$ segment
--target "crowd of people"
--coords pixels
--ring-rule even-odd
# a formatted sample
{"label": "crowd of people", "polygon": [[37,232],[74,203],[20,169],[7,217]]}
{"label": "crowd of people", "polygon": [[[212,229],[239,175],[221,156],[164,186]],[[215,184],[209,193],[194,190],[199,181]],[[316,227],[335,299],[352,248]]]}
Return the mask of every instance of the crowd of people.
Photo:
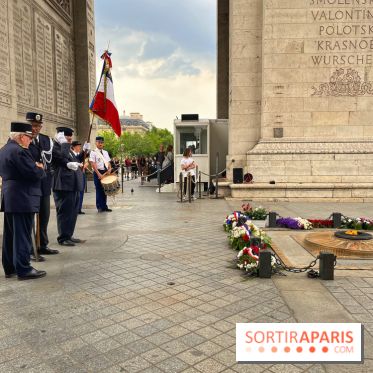
{"label": "crowd of people", "polygon": [[53,139],[41,133],[43,118],[42,114],[30,112],[26,114],[26,122],[11,122],[8,142],[0,150],[0,175],[2,179],[1,209],[4,213],[4,220],[2,252],[2,262],[6,278],[17,276],[19,280],[35,279],[45,276],[47,272],[37,270],[31,266],[30,260],[45,261],[44,255],[57,255],[59,250],[49,248],[48,227],[51,207],[49,198],[53,192],[57,221],[57,243],[62,246],[73,246],[86,242],[74,236],[78,214],[84,214],[82,207],[85,183],[85,172],[89,162],[92,168],[96,192],[96,206],[99,213],[112,212],[107,205],[107,197],[101,182],[112,173],[111,159],[104,149],[104,137],[96,136],[96,148],[92,151],[90,144],[72,140],[74,131],[67,127],[56,127],[56,134]]}

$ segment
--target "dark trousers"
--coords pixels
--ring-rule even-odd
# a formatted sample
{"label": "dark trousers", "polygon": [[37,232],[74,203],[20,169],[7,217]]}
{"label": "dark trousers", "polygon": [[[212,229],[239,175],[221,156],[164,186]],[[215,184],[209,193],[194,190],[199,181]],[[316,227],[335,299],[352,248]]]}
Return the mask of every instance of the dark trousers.
{"label": "dark trousers", "polygon": [[25,276],[32,268],[30,265],[30,253],[32,249],[32,229],[34,213],[5,213],[4,216],[3,242],[2,253],[2,262],[5,274],[17,273],[18,276]]}
{"label": "dark trousers", "polygon": [[[96,206],[99,211],[102,210],[106,210],[108,209],[107,202],[107,197],[102,186],[101,182],[98,177],[96,173],[93,174],[94,179],[94,183],[96,191]],[[99,170],[99,171],[102,175],[103,174],[107,171],[103,171]]]}
{"label": "dark trousers", "polygon": [[82,211],[82,208],[84,196],[86,184],[86,175],[87,174],[83,173],[83,190],[80,192],[79,193],[80,200],[79,203],[79,212]]}
{"label": "dark trousers", "polygon": [[[193,195],[195,190],[195,176],[191,176],[191,195]],[[184,195],[186,195],[187,191],[188,178],[186,177],[184,177]]]}
{"label": "dark trousers", "polygon": [[78,212],[79,206],[79,200],[80,200],[78,191],[55,191],[53,194],[56,207],[57,217],[57,222],[58,234],[57,241],[60,243],[64,241],[68,240],[72,237],[74,232],[77,219]]}
{"label": "dark trousers", "polygon": [[40,248],[43,249],[48,247],[48,243],[49,243],[47,230],[50,216],[50,195],[46,196],[42,196],[40,200],[39,223],[40,221]]}

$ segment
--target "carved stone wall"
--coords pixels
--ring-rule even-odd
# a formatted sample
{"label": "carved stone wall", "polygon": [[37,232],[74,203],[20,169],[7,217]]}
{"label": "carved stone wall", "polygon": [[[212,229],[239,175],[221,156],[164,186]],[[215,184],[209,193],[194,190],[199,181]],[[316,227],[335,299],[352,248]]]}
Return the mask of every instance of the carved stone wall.
{"label": "carved stone wall", "polygon": [[[76,93],[77,87],[75,69],[76,69],[74,40],[83,37],[74,29],[73,0],[0,0],[0,119],[3,123],[0,133],[0,144],[6,141],[9,129],[9,123],[13,120],[24,120],[26,111],[37,111],[44,114],[45,122],[43,132],[53,134],[57,125],[65,125],[77,128],[81,124],[77,122],[76,107]],[[93,0],[86,0],[86,7],[90,9],[89,17],[84,20],[86,27],[92,30],[89,42],[91,58],[80,61],[89,73],[89,92],[86,93],[88,103],[95,88],[95,66],[92,62],[95,52]]]}
{"label": "carved stone wall", "polygon": [[373,183],[373,169],[369,163],[373,156],[373,0],[347,0],[340,1],[318,0],[230,0],[229,58],[229,151],[227,166],[230,171],[234,167],[244,167],[244,172],[253,173],[255,183],[268,184],[272,179],[278,183],[299,184],[334,183],[354,182],[352,188],[359,190],[359,183]]}

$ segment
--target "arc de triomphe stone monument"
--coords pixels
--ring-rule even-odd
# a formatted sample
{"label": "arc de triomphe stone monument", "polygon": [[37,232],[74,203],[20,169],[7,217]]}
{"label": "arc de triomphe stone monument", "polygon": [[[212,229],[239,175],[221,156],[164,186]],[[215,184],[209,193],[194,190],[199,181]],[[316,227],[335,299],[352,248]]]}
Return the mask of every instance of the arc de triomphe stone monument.
{"label": "arc de triomphe stone monument", "polygon": [[16,120],[25,120],[26,111],[35,111],[44,114],[44,125],[43,132],[52,135],[58,125],[74,127],[77,136],[83,139],[88,132],[89,123],[88,104],[95,91],[95,38],[94,5],[93,0],[0,0],[0,122],[0,146],[7,142],[10,122]]}
{"label": "arc de triomphe stone monument", "polygon": [[233,167],[242,167],[254,176],[254,184],[230,184],[232,197],[245,197],[268,200],[326,200],[373,201],[373,0],[218,0],[218,118],[229,118],[229,152],[227,163],[230,179]]}

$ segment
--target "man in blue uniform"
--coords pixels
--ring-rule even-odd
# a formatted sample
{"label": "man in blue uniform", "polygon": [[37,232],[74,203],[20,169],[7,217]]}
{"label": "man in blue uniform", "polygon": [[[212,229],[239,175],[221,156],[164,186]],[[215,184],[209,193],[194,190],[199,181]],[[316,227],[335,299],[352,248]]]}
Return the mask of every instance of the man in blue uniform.
{"label": "man in blue uniform", "polygon": [[46,275],[46,271],[39,271],[30,266],[30,256],[32,241],[32,229],[34,214],[39,212],[40,199],[41,195],[40,185],[41,179],[46,176],[44,169],[43,164],[34,161],[28,148],[32,140],[32,126],[27,123],[12,122],[11,127],[10,138],[8,142],[0,151],[0,175],[2,178],[1,210],[4,211],[4,223],[2,257],[2,262],[6,279],[16,274],[19,280],[25,280],[39,278]]}
{"label": "man in blue uniform", "polygon": [[[40,241],[39,254],[48,255],[58,254],[59,251],[48,247],[48,243],[49,243],[47,230],[50,216],[50,201],[52,180],[51,167],[53,141],[47,136],[40,133],[43,122],[43,118],[42,114],[31,112],[26,113],[26,120],[30,122],[32,126],[33,139],[29,149],[35,161],[43,163],[46,174],[46,178],[42,179],[41,186],[41,191],[40,210],[37,217],[39,220],[39,227]],[[39,256],[39,260],[43,261],[43,257]],[[31,256],[33,260],[33,253]]]}
{"label": "man in blue uniform", "polygon": [[110,157],[107,151],[103,149],[104,147],[104,138],[101,136],[96,136],[96,149],[90,153],[90,162],[92,166],[93,171],[94,181],[96,192],[96,206],[99,213],[106,212],[111,212],[112,210],[108,208],[107,203],[107,197],[105,193],[100,180],[106,175],[109,175],[111,172]]}
{"label": "man in blue uniform", "polygon": [[65,246],[75,246],[76,243],[81,243],[85,241],[73,237],[79,209],[80,193],[83,189],[83,176],[81,168],[81,163],[74,154],[71,149],[73,130],[66,127],[57,127],[57,134],[54,141],[52,165],[53,173],[53,179],[52,183],[53,195],[56,207],[58,235],[57,240],[60,245]]}

